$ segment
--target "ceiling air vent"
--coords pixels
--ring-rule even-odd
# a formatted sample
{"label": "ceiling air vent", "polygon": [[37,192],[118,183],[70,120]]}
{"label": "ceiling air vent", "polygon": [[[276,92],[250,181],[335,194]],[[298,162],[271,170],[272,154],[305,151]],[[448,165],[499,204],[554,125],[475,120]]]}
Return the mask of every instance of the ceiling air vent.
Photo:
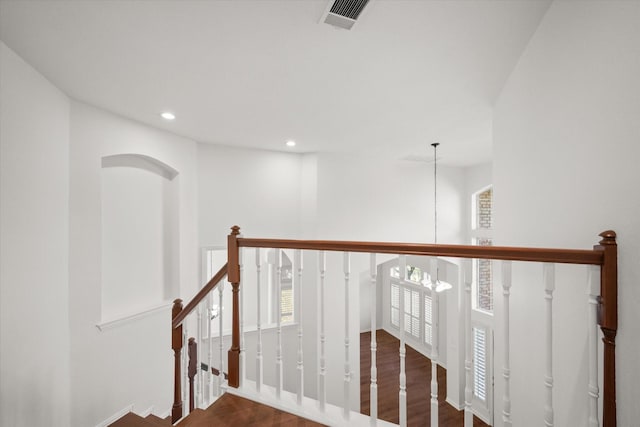
{"label": "ceiling air vent", "polygon": [[370,0],[331,0],[329,6],[322,19],[322,22],[344,29],[351,29],[363,10]]}

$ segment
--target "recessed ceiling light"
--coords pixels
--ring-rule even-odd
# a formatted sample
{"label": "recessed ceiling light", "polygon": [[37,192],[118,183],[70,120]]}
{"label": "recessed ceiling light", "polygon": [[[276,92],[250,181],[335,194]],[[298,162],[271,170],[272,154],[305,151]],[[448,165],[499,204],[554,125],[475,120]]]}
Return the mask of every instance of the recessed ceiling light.
{"label": "recessed ceiling light", "polygon": [[163,112],[162,114],[161,112],[161,117],[165,119],[166,120],[174,120],[176,117],[173,113],[169,112]]}
{"label": "recessed ceiling light", "polygon": [[296,142],[292,140],[290,140],[286,142],[286,145],[289,147],[294,147],[296,144]]}

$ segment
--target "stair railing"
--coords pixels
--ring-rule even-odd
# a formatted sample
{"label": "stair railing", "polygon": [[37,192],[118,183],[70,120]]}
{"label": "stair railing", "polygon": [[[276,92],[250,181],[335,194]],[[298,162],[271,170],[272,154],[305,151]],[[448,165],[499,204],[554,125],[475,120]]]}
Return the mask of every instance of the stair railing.
{"label": "stair railing", "polygon": [[[543,280],[545,296],[546,363],[544,379],[545,395],[544,421],[547,426],[553,426],[551,346],[551,313],[554,286],[554,264],[594,265],[595,277],[599,266],[599,291],[595,285],[597,279],[590,278],[589,302],[589,318],[593,325],[589,325],[590,366],[589,371],[589,426],[599,426],[598,416],[597,353],[597,335],[596,324],[600,326],[604,336],[603,375],[603,427],[616,427],[615,364],[615,340],[617,329],[617,248],[615,231],[606,231],[600,234],[602,240],[590,250],[457,245],[301,240],[245,238],[240,236],[240,227],[234,226],[228,238],[228,281],[232,284],[233,300],[232,344],[228,354],[228,386],[238,388],[242,374],[240,304],[239,292],[241,276],[241,265],[240,248],[268,248],[318,251],[320,259],[319,342],[319,408],[324,411],[325,402],[324,389],[324,342],[323,309],[324,255],[326,250],[344,252],[345,304],[345,318],[348,319],[349,256],[351,252],[371,253],[371,281],[375,284],[375,254],[413,255],[418,256],[500,260],[502,264],[502,281],[504,310],[505,352],[503,371],[505,386],[501,413],[504,425],[511,426],[509,343],[509,297],[511,290],[511,261],[520,261],[544,263]],[[345,395],[344,416],[347,425],[349,416],[349,401],[347,395],[350,379],[348,329],[345,334]],[[371,413],[374,414],[377,397],[375,380],[375,334],[372,333]],[[469,403],[469,361],[466,360],[467,385],[465,391],[465,426],[471,426],[473,417]],[[467,311],[470,306],[469,298],[470,279],[465,277],[465,289],[467,296]],[[402,408],[401,398],[400,420],[406,422],[406,407]],[[400,396],[404,392],[402,371],[400,372]],[[431,388],[437,399],[437,381]],[[437,416],[432,415],[432,426],[437,425]],[[466,330],[465,342],[469,343],[470,331]],[[400,331],[405,330],[401,320]],[[376,421],[372,416],[371,424],[375,425]],[[401,341],[401,358],[404,346]],[[174,328],[180,324],[174,320]],[[401,311],[400,320],[405,316]]]}
{"label": "stair railing", "polygon": [[[172,349],[174,353],[174,400],[172,408],[172,423],[178,421],[183,415],[182,383],[184,378],[182,364],[182,350],[185,340],[185,332],[183,323],[189,314],[212,292],[216,289],[227,275],[227,264],[225,264],[193,298],[183,309],[182,299],[175,299],[172,311]],[[198,370],[197,349],[197,344],[193,338],[189,338],[188,345],[189,366],[188,370],[189,386],[189,413],[194,409],[194,376]],[[219,379],[222,380],[223,376],[222,369],[219,369]],[[209,365],[206,371],[211,372],[213,368]],[[222,342],[222,334],[220,334],[220,342]],[[209,340],[211,343],[211,338],[209,335]]]}

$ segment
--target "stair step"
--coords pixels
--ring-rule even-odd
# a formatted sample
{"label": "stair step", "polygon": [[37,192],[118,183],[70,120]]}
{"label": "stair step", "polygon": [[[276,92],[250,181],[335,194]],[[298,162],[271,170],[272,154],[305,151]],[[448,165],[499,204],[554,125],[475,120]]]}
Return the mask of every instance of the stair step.
{"label": "stair step", "polygon": [[[130,412],[125,415],[108,426],[111,427],[153,427],[157,425],[151,424],[146,420],[136,414]],[[162,425],[166,427],[166,424]]]}
{"label": "stair step", "polygon": [[197,427],[201,425],[209,425],[207,424],[202,424],[203,421],[206,422],[206,413],[203,409],[196,408],[189,414],[179,422],[176,426],[183,427]]}
{"label": "stair step", "polygon": [[163,419],[152,414],[151,414],[146,417],[145,416],[145,420],[155,427],[167,427],[173,425],[170,421],[170,417]]}

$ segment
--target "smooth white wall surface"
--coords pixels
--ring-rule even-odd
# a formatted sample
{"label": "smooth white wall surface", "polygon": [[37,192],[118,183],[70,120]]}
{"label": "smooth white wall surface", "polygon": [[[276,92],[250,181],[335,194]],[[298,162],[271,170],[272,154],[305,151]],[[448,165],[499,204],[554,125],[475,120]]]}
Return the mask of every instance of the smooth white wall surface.
{"label": "smooth white wall surface", "polygon": [[0,426],[68,426],[70,421],[69,304],[68,300],[69,196],[69,99],[0,41],[0,243]]}
{"label": "smooth white wall surface", "polygon": [[165,277],[165,264],[171,265],[172,261],[169,256],[165,260],[165,230],[170,224],[165,224],[164,203],[165,178],[149,171],[133,167],[103,167],[101,174],[102,214],[102,319],[113,319],[120,315],[130,314],[163,301],[165,284],[171,277]]}
{"label": "smooth white wall surface", "polygon": [[[319,238],[326,239],[361,240],[433,243],[433,164],[382,158],[327,154],[318,154],[318,172],[317,233]],[[438,165],[438,239],[440,243],[460,243],[464,237],[461,231],[462,200],[460,190],[464,185],[464,169]]]}
{"label": "smooth white wall surface", "polygon": [[138,154],[154,158],[179,172],[175,179],[179,188],[178,217],[179,234],[175,248],[177,252],[179,285],[171,288],[185,299],[195,295],[198,283],[198,260],[196,199],[197,181],[196,143],[113,115],[102,110],[77,102],[71,102],[70,192],[70,297],[72,389],[72,426],[84,426],[95,425],[132,403],[135,410],[142,411],[153,405],[156,412],[168,411],[172,402],[172,352],[170,348],[170,308],[121,326],[101,332],[94,326],[100,322],[102,276],[101,255],[101,167],[102,157],[123,154]]}
{"label": "smooth white wall surface", "polygon": [[297,154],[232,148],[198,143],[199,219],[200,245],[226,245],[231,226],[240,225],[242,235],[249,237],[293,238],[299,236],[301,161],[301,156]]}
{"label": "smooth white wall surface", "polygon": [[[617,390],[618,426],[637,425],[640,414],[636,399],[640,375],[637,365],[640,352],[639,281],[637,262],[640,257],[640,199],[637,192],[640,179],[640,78],[640,2],[566,2],[558,1],[551,6],[501,93],[495,110],[494,143],[494,164],[496,244],[588,248],[597,243],[599,232],[611,228],[618,233],[619,255],[619,329],[617,341]],[[554,358],[554,401],[556,408],[555,425],[587,425],[586,274],[561,267],[554,304],[554,343],[557,347]],[[538,280],[521,276],[512,289],[512,375],[513,405],[513,424],[519,426],[538,425],[543,422],[543,361],[540,344],[544,294],[540,284],[541,270],[539,266],[534,271]],[[496,375],[496,414],[500,413],[503,385],[501,375]],[[496,339],[496,374],[502,365],[502,348]],[[497,313],[502,314],[501,298],[497,298]],[[496,416],[496,425],[502,425],[501,417]],[[532,272],[519,267],[517,273]],[[528,310],[516,309],[526,305]]]}

